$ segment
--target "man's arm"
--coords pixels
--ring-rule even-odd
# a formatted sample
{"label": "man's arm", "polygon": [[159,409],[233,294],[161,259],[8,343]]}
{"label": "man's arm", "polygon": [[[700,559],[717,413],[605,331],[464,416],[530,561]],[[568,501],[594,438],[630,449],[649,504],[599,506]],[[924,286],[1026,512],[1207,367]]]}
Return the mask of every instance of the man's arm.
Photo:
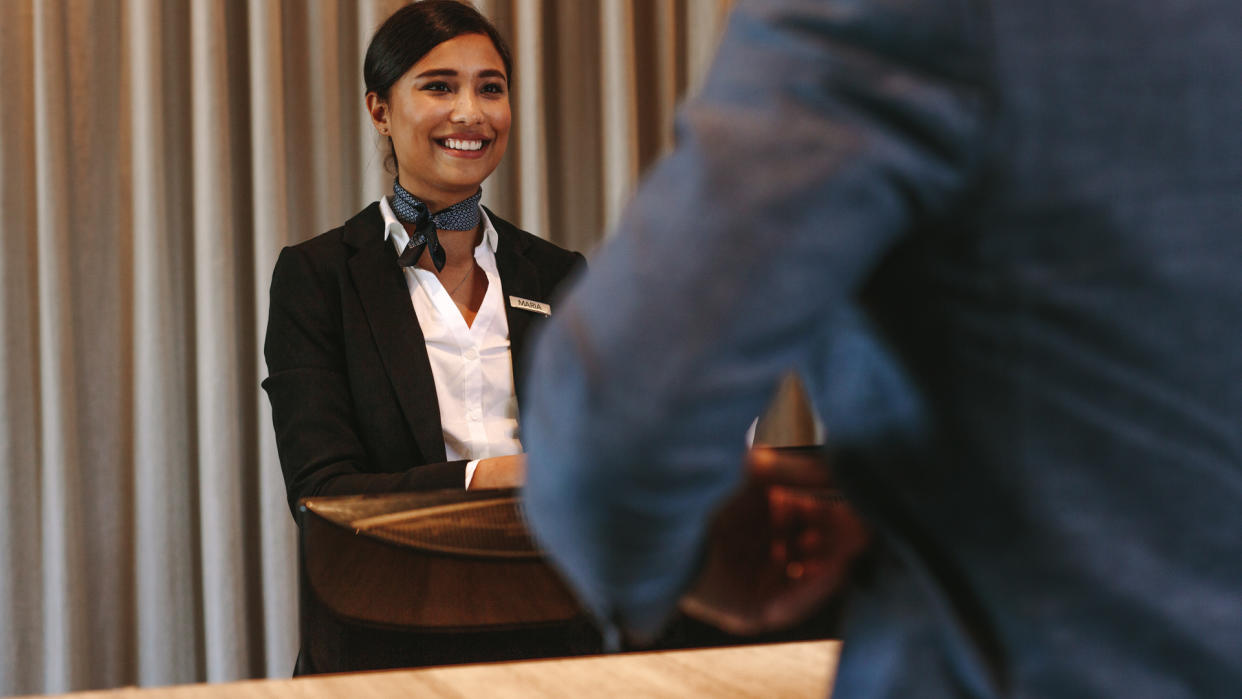
{"label": "man's arm", "polygon": [[812,362],[816,343],[833,342],[831,319],[850,316],[856,290],[895,241],[952,208],[968,182],[984,111],[973,15],[953,2],[739,2],[701,94],[678,117],[678,149],[649,176],[589,274],[552,319],[535,359],[522,416],[529,461],[526,508],[533,531],[594,613],[640,636],[656,632],[699,566],[709,516],[740,481],[744,430],[786,370]]}

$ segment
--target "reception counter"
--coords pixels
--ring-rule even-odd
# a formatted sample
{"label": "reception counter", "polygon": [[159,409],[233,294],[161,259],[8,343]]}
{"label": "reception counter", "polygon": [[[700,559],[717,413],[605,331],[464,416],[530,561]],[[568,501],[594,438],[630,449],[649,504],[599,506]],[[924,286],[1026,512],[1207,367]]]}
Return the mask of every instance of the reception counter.
{"label": "reception counter", "polygon": [[384,699],[400,697],[519,699],[543,697],[615,697],[624,696],[679,699],[684,697],[741,698],[826,698],[841,644],[835,641],[811,641],[611,655],[318,676],[306,678],[179,686],[147,689],[127,688],[60,695],[74,699],[305,699],[344,697],[352,699]]}

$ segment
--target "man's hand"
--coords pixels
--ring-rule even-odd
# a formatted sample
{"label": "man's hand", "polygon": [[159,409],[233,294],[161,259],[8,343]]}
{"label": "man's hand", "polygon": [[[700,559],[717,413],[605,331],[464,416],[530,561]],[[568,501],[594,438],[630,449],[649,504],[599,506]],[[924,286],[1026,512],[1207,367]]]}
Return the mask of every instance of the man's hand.
{"label": "man's hand", "polygon": [[520,487],[524,484],[526,471],[526,459],[525,454],[513,455],[481,459],[477,465],[467,490],[510,488]]}
{"label": "man's hand", "polygon": [[682,612],[735,634],[754,634],[788,627],[812,613],[841,588],[852,562],[867,548],[871,537],[860,519],[837,495],[828,465],[820,458],[803,453],[759,447],[747,454],[747,483],[718,515],[711,530],[706,564],[694,588],[681,600]]}

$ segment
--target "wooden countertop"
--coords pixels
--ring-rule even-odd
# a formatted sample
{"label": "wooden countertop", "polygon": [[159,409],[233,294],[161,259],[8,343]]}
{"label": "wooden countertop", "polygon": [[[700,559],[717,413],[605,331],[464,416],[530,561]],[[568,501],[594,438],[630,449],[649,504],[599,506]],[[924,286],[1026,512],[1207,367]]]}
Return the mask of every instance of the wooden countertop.
{"label": "wooden countertop", "polygon": [[402,697],[517,699],[532,697],[612,697],[625,696],[678,699],[685,697],[826,698],[841,646],[837,641],[813,641],[570,658],[333,675],[287,680],[263,680],[144,689],[131,688],[60,695],[80,699],[308,699],[339,697],[354,699],[382,699]]}

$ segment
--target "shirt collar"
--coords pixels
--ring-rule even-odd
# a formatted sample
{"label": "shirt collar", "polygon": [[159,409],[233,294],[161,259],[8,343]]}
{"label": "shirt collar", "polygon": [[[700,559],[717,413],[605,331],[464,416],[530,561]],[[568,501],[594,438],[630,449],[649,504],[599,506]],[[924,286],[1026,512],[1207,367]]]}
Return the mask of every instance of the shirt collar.
{"label": "shirt collar", "polygon": [[[384,239],[392,242],[398,255],[402,252],[409,241],[409,235],[393,211],[387,196],[382,196],[379,201],[380,212],[384,222]],[[493,254],[497,251],[498,243],[498,235],[485,209],[481,208],[481,219],[483,230],[483,240]]]}

